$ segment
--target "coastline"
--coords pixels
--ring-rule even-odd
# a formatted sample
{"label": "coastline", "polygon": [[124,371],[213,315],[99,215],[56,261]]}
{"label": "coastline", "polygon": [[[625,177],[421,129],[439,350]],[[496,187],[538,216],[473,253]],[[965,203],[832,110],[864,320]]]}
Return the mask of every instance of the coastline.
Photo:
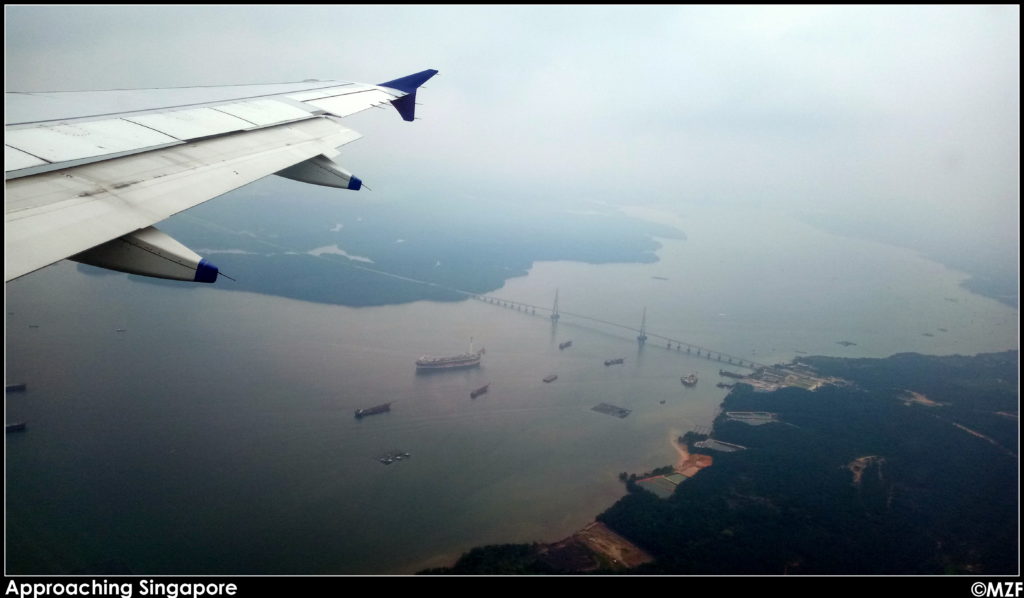
{"label": "coastline", "polygon": [[[740,383],[722,400],[722,413],[707,433],[687,433],[682,439],[709,438],[695,445],[714,452],[724,470],[679,492],[675,489],[712,457],[691,451],[677,440],[677,430],[670,430],[669,441],[677,455],[675,464],[641,476],[620,474],[627,487],[627,494],[580,531],[555,544],[523,545],[516,574],[610,573],[751,575],[814,574],[1004,574],[1015,569],[1018,504],[1011,491],[1018,479],[1014,421],[1012,405],[1020,406],[1016,372],[1017,350],[966,357],[898,354],[883,359],[810,357],[751,375],[752,379],[788,372],[771,390]],[[501,567],[504,561],[488,559],[490,546],[473,549],[474,558],[435,573],[498,574],[502,570],[472,567]],[[974,486],[984,482],[1000,489],[999,497],[960,493],[961,485]],[[989,394],[981,399],[974,391],[982,378]],[[612,539],[607,543],[586,541],[595,532]],[[947,452],[920,449],[930,443],[954,449]],[[907,400],[907,393],[936,400]],[[960,485],[948,485],[949,475],[957,475]],[[980,409],[994,417],[976,418]],[[713,541],[724,534],[729,542]]]}

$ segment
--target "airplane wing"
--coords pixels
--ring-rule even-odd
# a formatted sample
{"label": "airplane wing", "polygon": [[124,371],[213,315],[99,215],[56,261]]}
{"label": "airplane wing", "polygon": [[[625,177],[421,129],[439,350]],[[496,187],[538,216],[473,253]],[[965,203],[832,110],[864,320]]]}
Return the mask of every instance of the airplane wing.
{"label": "airplane wing", "polygon": [[217,268],[152,225],[172,215],[271,174],[319,185],[358,190],[363,183],[335,162],[339,148],[361,136],[340,124],[341,118],[372,107],[392,104],[405,121],[414,120],[416,89],[438,72],[432,69],[376,85],[337,81],[317,81],[264,85],[85,92],[5,93],[5,282],[66,258],[125,272],[179,280],[214,282],[218,276]]}

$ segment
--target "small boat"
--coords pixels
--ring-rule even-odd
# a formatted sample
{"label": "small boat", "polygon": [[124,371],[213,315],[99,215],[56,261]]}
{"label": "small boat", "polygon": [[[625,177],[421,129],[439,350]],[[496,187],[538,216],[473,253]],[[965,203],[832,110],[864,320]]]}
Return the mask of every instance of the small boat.
{"label": "small boat", "polygon": [[570,341],[566,341],[559,344],[559,349],[562,350],[572,346],[573,342],[572,340],[568,340]]}
{"label": "small boat", "polygon": [[612,359],[604,361],[604,365],[607,366],[621,364],[625,363],[624,362],[624,358],[614,358],[616,359]]}
{"label": "small boat", "polygon": [[698,381],[697,375],[692,373],[687,376],[680,378],[682,384],[688,387],[692,387],[696,385]]}
{"label": "small boat", "polygon": [[558,376],[554,374],[552,374],[543,378],[543,382],[548,383],[552,382],[558,378]]}
{"label": "small boat", "polygon": [[479,396],[488,392],[490,383],[474,390],[470,393],[470,397],[474,399]]}
{"label": "small boat", "polygon": [[388,465],[398,462],[400,462],[411,457],[410,452],[403,452],[393,451],[395,452],[390,452],[382,456],[377,459],[381,464]]}

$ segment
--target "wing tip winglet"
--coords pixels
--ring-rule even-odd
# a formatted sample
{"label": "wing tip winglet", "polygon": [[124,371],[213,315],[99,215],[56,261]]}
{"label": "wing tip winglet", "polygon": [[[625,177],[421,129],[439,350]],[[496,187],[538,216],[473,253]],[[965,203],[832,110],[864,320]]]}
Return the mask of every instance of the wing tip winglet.
{"label": "wing tip winglet", "polygon": [[435,69],[428,69],[417,73],[379,84],[382,87],[387,87],[405,92],[407,95],[390,101],[405,121],[413,121],[415,118],[415,102],[417,89],[439,72]]}
{"label": "wing tip winglet", "polygon": [[411,94],[413,93],[429,79],[439,72],[435,69],[429,69],[386,82],[378,84],[380,86],[395,89]]}

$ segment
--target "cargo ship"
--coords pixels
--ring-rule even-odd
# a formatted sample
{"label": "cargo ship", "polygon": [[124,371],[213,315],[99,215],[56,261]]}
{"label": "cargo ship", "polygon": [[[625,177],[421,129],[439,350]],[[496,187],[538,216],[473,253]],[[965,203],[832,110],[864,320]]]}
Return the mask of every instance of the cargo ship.
{"label": "cargo ship", "polygon": [[559,349],[562,350],[572,346],[573,342],[573,341],[569,340],[559,344]]}
{"label": "cargo ship", "polygon": [[5,424],[5,433],[25,431],[28,425],[24,422],[16,422],[18,423]]}
{"label": "cargo ship", "polygon": [[692,387],[696,385],[698,381],[697,375],[692,373],[687,376],[680,378],[682,384],[688,387]]}
{"label": "cargo ship", "polygon": [[490,383],[474,390],[470,393],[470,397],[474,399],[479,396],[488,392]]}
{"label": "cargo ship", "polygon": [[722,370],[720,368],[719,375],[723,377],[728,377],[738,379],[744,378],[744,375],[728,371]]}
{"label": "cargo ship", "polygon": [[617,358],[615,359],[605,360],[603,365],[607,366],[619,364],[623,364],[624,362],[624,358]]}
{"label": "cargo ship", "polygon": [[474,352],[471,338],[469,352],[464,354],[449,356],[422,356],[416,360],[417,370],[453,369],[479,366],[484,349]]}
{"label": "cargo ship", "polygon": [[368,408],[358,409],[355,412],[355,418],[360,419],[366,416],[387,412],[389,412],[391,403],[387,403]]}

